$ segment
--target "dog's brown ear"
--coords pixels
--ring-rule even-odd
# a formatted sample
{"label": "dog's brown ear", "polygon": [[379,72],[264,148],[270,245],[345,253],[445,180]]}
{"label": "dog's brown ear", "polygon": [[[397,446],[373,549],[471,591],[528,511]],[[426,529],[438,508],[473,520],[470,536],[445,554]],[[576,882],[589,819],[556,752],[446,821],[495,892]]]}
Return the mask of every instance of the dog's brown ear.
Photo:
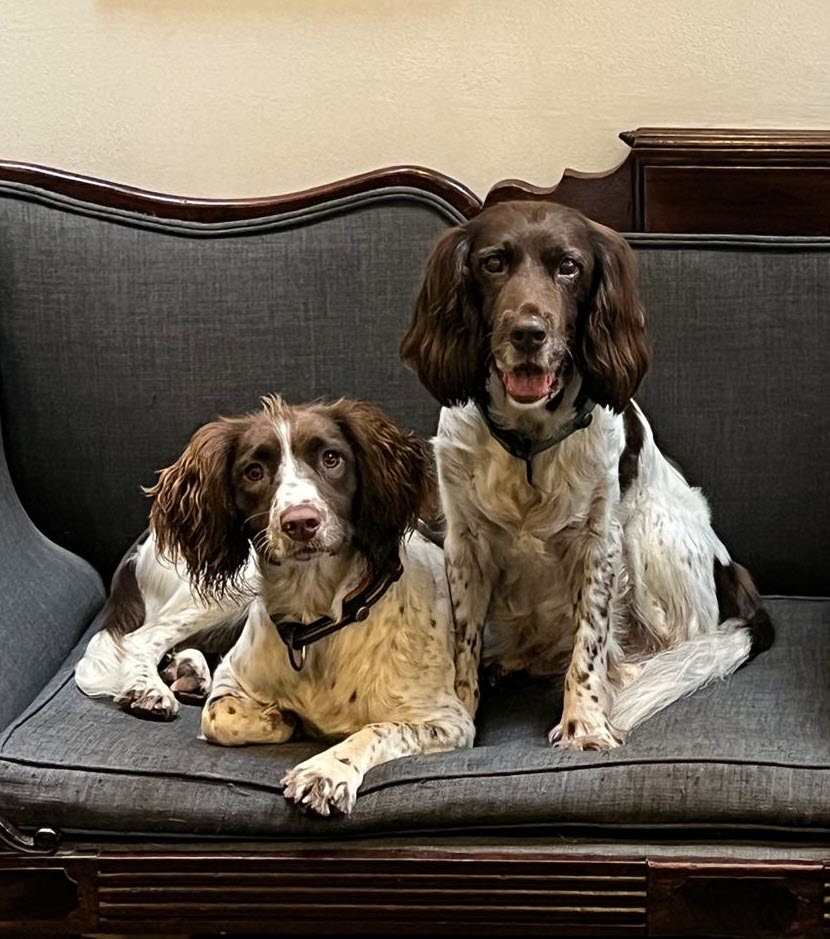
{"label": "dog's brown ear", "polygon": [[145,491],[154,498],[150,520],[160,553],[174,561],[181,559],[186,564],[194,587],[202,596],[221,598],[232,584],[248,558],[249,547],[240,516],[234,502],[230,477],[232,457],[243,422],[233,419],[221,419],[204,426],[195,433],[181,457],[172,465],[161,471],[155,485]]}
{"label": "dog's brown ear", "polygon": [[468,265],[469,241],[465,226],[459,226],[444,234],[430,255],[410,326],[402,342],[400,352],[403,360],[414,367],[422,383],[441,404],[447,406],[463,403],[481,394],[486,376],[487,353],[480,316],[470,294]]}
{"label": "dog's brown ear", "polygon": [[367,402],[343,400],[331,405],[332,416],[350,443],[356,458],[359,481],[354,508],[355,544],[364,553],[375,573],[386,573],[394,568],[398,558],[400,542],[408,528],[414,527],[420,512],[435,498],[431,472],[431,453],[429,444],[412,434],[404,433],[382,410]]}
{"label": "dog's brown ear", "polygon": [[593,223],[596,262],[595,283],[586,313],[581,319],[581,335],[578,340],[583,378],[583,386],[589,398],[620,413],[636,391],[649,368],[651,360],[651,347],[645,328],[645,320],[636,285],[636,261],[632,250],[623,237],[609,228]]}

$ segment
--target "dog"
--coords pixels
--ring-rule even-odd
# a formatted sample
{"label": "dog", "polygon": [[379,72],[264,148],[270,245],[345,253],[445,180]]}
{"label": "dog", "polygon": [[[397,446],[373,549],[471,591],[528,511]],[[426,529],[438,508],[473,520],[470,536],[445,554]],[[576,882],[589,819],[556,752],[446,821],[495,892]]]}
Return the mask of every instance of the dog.
{"label": "dog", "polygon": [[[286,742],[301,727],[309,736],[346,738],[294,768],[283,779],[285,797],[321,815],[350,812],[367,770],[401,756],[471,746],[474,724],[454,691],[452,618],[441,550],[412,529],[431,487],[429,445],[403,432],[374,405],[353,401],[290,407],[278,397],[265,397],[260,410],[241,417],[216,420],[198,430],[177,462],[161,472],[151,494],[150,536],[126,557],[115,579],[103,630],[92,639],[74,674],[79,688],[88,695],[111,697],[129,713],[153,719],[172,720],[178,708],[175,694],[208,697],[202,713],[202,733],[208,741],[225,745]],[[202,650],[183,648],[197,636],[210,638],[233,629],[239,637],[211,677]],[[160,657],[172,651],[172,659],[159,675]]]}
{"label": "dog", "polygon": [[456,627],[457,690],[469,713],[476,714],[483,627],[488,624],[485,670],[498,675],[517,672],[564,677],[563,714],[548,736],[555,746],[579,750],[617,748],[631,730],[680,697],[730,673],[772,644],[773,629],[749,573],[734,562],[712,529],[706,499],[657,448],[647,418],[632,399],[651,362],[651,350],[638,293],[634,253],[619,234],[562,205],[531,201],[496,204],[443,236],[429,258],[413,318],[401,346],[402,357],[415,368],[423,384],[443,406],[435,442],[441,506],[446,519],[445,556]]}

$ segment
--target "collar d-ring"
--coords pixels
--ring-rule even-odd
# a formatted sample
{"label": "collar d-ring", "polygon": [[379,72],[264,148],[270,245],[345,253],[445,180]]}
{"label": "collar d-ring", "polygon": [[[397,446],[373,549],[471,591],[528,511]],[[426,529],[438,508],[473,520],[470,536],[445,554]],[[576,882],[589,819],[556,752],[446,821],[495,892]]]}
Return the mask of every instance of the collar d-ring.
{"label": "collar d-ring", "polygon": [[372,608],[400,578],[404,571],[399,559],[394,567],[385,573],[369,576],[343,601],[341,618],[336,621],[326,615],[310,623],[279,621],[271,615],[271,620],[286,648],[290,664],[295,671],[300,672],[305,665],[308,645],[336,632],[351,624],[365,621],[370,614]]}
{"label": "collar d-ring", "polygon": [[[307,656],[308,646],[304,645],[298,650],[291,645],[287,645],[287,652],[289,661],[293,669],[298,672],[302,671],[306,661]],[[299,662],[296,657],[299,651]]]}

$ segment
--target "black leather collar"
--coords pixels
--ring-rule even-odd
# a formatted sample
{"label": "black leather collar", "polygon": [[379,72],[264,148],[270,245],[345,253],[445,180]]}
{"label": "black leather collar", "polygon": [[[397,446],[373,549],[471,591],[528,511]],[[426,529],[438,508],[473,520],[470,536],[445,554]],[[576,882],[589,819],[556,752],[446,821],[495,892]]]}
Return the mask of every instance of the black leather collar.
{"label": "black leather collar", "polygon": [[301,671],[305,663],[307,651],[307,646],[353,623],[365,621],[368,617],[372,608],[400,578],[403,572],[403,567],[398,559],[395,569],[385,574],[365,579],[343,602],[341,618],[336,621],[327,616],[321,617],[311,623],[305,623],[289,621],[280,622],[270,617],[280,637],[286,646],[290,663],[295,671]]}
{"label": "black leather collar", "polygon": [[[590,425],[596,404],[580,390],[574,402],[574,416],[558,428],[555,434],[539,441],[518,431],[504,428],[495,423],[490,415],[487,405],[477,402],[477,406],[485,422],[492,437],[511,455],[525,462],[527,483],[532,486],[532,461],[534,456],[551,448],[577,431]],[[554,398],[553,406],[547,405],[547,410],[555,410],[559,403]]]}

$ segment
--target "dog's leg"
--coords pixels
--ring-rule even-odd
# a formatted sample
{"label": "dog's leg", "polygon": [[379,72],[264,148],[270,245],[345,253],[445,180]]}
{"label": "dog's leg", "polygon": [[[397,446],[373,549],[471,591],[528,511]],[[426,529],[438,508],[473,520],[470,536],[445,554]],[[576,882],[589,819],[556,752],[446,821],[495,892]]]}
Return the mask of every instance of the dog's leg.
{"label": "dog's leg", "polygon": [[474,719],[478,707],[480,694],[478,673],[481,656],[484,625],[492,590],[492,576],[486,561],[488,555],[485,545],[470,542],[450,531],[447,536],[445,548],[445,561],[452,606],[455,634],[455,691],[470,717]]}
{"label": "dog's leg", "polygon": [[201,727],[204,738],[210,742],[226,746],[267,743],[284,743],[290,739],[296,729],[296,721],[292,715],[275,705],[264,705],[253,700],[238,689],[234,692],[223,691],[219,696],[211,695],[202,713]]}
{"label": "dog's leg", "polygon": [[302,807],[326,816],[333,811],[348,814],[354,806],[358,790],[369,769],[403,756],[441,752],[472,745],[474,730],[471,718],[457,700],[445,697],[426,718],[370,724],[329,749],[299,764],[283,778],[284,796]]}
{"label": "dog's leg", "polygon": [[[297,721],[293,714],[280,708],[277,703],[258,700],[242,687],[234,667],[235,662],[241,661],[243,679],[252,677],[244,672],[245,664],[250,666],[253,655],[257,667],[263,665],[267,671],[270,658],[266,647],[271,642],[280,642],[260,600],[255,600],[250,607],[245,629],[234,647],[221,661],[215,671],[210,695],[202,713],[201,727],[203,737],[211,742],[226,746],[236,746],[259,743],[283,743],[289,740],[296,729]],[[258,631],[265,628],[266,646],[256,640]]]}
{"label": "dog's leg", "polygon": [[174,694],[159,674],[158,665],[164,654],[172,648],[179,646],[195,634],[220,627],[244,611],[244,607],[226,603],[212,603],[208,605],[196,605],[187,587],[159,612],[157,619],[146,623],[136,631],[121,638],[120,647],[115,653],[119,668],[119,688],[114,695],[115,701],[121,708],[138,717],[155,720],[172,720],[178,710],[178,703]]}
{"label": "dog's leg", "polygon": [[611,749],[622,744],[622,737],[612,726],[609,719],[613,695],[608,673],[610,659],[617,659],[619,652],[612,630],[613,605],[616,599],[617,580],[621,562],[620,534],[616,526],[609,523],[605,528],[604,534],[586,539],[586,543],[578,547],[583,556],[581,585],[577,592],[575,607],[575,628],[572,658],[565,677],[564,701],[561,721],[549,732],[550,743],[560,747],[580,750],[591,749]]}

